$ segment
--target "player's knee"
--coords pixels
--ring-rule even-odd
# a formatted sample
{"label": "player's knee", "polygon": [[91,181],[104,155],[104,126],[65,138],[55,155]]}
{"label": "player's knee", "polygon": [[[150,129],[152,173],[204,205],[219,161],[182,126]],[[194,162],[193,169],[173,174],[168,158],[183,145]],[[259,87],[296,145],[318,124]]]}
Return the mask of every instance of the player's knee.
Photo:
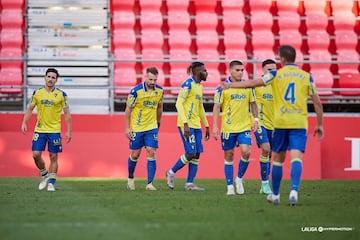
{"label": "player's knee", "polygon": [[58,157],[57,153],[51,153],[49,154],[50,160],[50,161],[55,162],[57,161]]}
{"label": "player's knee", "polygon": [[242,158],[247,159],[251,158],[250,157],[250,150],[245,150],[247,151],[243,151],[242,154]]}
{"label": "player's knee", "polygon": [[156,149],[152,148],[146,148],[147,156],[149,158],[155,158]]}
{"label": "player's knee", "polygon": [[187,160],[189,161],[193,159],[196,159],[196,154],[187,154],[185,155]]}

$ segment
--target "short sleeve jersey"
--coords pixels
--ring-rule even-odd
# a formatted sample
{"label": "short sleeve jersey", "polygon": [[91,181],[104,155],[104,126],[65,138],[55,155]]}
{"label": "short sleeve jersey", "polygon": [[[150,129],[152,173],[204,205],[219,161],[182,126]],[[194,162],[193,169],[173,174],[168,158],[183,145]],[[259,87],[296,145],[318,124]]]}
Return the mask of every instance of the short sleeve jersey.
{"label": "short sleeve jersey", "polygon": [[132,109],[130,122],[130,126],[133,132],[141,132],[146,131],[157,128],[157,111],[158,105],[162,102],[163,96],[163,89],[160,85],[155,85],[155,89],[150,92],[147,88],[145,82],[143,82],[134,87],[130,92],[127,98],[127,106],[131,107]]}
{"label": "short sleeve jersey", "polygon": [[263,86],[257,87],[255,88],[255,92],[256,100],[258,108],[258,115],[259,121],[261,126],[265,127],[267,129],[272,130],[274,129],[273,122],[274,115],[273,96],[272,86],[270,85],[265,85],[267,86]]}
{"label": "short sleeve jersey", "polygon": [[[219,86],[216,90],[214,97],[214,104],[220,104],[222,112],[222,123],[221,132],[226,133],[237,133],[252,129],[251,128],[252,121],[249,115],[249,103],[256,101],[254,90],[251,88],[242,89],[244,88],[233,88],[222,90]],[[231,82],[230,77],[225,81]]]}
{"label": "short sleeve jersey", "polygon": [[271,84],[272,86],[274,98],[274,128],[291,129],[308,129],[308,122],[307,115],[308,117],[307,100],[309,95],[315,95],[317,92],[313,79],[309,73],[299,68],[295,65],[291,64],[284,66],[278,70],[275,77],[271,80],[265,82],[265,84]]}
{"label": "short sleeve jersey", "polygon": [[57,133],[61,132],[61,116],[63,108],[68,107],[68,98],[67,94],[63,91],[57,88],[56,88],[49,93],[45,88],[41,88],[34,91],[32,95],[30,104],[37,108],[37,122],[35,128],[35,132],[48,133]]}
{"label": "short sleeve jersey", "polygon": [[183,127],[185,122],[187,122],[189,127],[198,129],[201,128],[201,111],[203,111],[203,89],[201,83],[197,83],[193,78],[189,78],[182,83],[179,93],[176,101],[182,101],[184,112],[180,113],[178,108],[177,126]]}

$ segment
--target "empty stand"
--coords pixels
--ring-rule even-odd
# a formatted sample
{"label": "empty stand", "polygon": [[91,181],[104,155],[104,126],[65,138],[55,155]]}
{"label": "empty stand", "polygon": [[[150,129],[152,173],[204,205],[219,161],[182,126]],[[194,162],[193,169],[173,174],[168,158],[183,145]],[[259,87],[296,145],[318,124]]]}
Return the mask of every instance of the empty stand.
{"label": "empty stand", "polygon": [[333,76],[329,69],[326,69],[314,68],[311,70],[311,74],[315,82],[315,84],[318,90],[318,94],[321,96],[326,96],[333,95],[333,91],[329,89],[333,88]]}
{"label": "empty stand", "polygon": [[[22,87],[23,81],[22,68],[11,67],[7,68],[2,68],[0,71],[0,93],[9,94],[18,94],[22,93]],[[5,88],[4,86],[9,86]]]}
{"label": "empty stand", "polygon": [[360,96],[360,91],[351,91],[351,88],[354,89],[360,90],[360,73],[353,73],[345,72],[339,74],[339,87],[341,88],[350,88],[349,91],[345,91],[345,89],[343,91],[339,91],[341,95]]}

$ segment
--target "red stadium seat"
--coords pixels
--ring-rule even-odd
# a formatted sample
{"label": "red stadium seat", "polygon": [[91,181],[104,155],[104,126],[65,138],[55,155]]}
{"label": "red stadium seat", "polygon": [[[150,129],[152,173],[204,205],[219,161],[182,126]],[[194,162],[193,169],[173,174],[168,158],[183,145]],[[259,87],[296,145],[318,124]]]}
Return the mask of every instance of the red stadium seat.
{"label": "red stadium seat", "polygon": [[272,49],[274,44],[274,37],[271,31],[269,30],[266,30],[262,31],[253,31],[252,37],[251,39],[252,45],[254,50],[259,51],[257,50],[268,49]]}
{"label": "red stadium seat", "polygon": [[0,42],[2,47],[5,48],[17,48],[22,49],[24,42],[23,32],[22,29],[16,29],[18,28],[10,29],[4,29],[4,27],[1,31],[0,36]]}
{"label": "red stadium seat", "polygon": [[301,47],[302,43],[302,37],[298,30],[293,30],[280,30],[280,34],[279,39],[281,45],[287,44],[292,46],[298,51],[296,52],[300,52]]}
{"label": "red stadium seat", "polygon": [[163,35],[160,29],[156,30],[142,30],[141,35],[141,43],[143,50],[148,48],[152,49],[154,48],[158,49],[162,49],[163,43]]}
{"label": "red stadium seat", "polygon": [[189,5],[189,1],[170,0],[167,0],[166,3],[167,3],[168,11],[177,10],[183,11],[187,11],[187,9]]}
{"label": "red stadium seat", "polygon": [[196,13],[197,14],[201,12],[215,12],[216,4],[217,4],[216,1],[208,0],[203,0],[201,1],[194,1],[195,5]]}
{"label": "red stadium seat", "polygon": [[186,69],[182,68],[178,68],[172,67],[170,73],[170,84],[173,89],[171,90],[171,94],[178,94],[180,88],[182,83],[191,76],[187,74]]}
{"label": "red stadium seat", "polygon": [[328,19],[325,13],[321,13],[315,12],[317,13],[306,13],[306,27],[308,32],[311,31],[324,31],[326,28],[328,24]]}
{"label": "red stadium seat", "polygon": [[155,11],[160,10],[162,4],[162,0],[139,0],[141,11]]}
{"label": "red stadium seat", "polygon": [[135,15],[133,11],[114,11],[112,17],[112,24],[115,29],[125,29],[132,30],[135,24]]}
{"label": "red stadium seat", "polygon": [[[219,86],[221,81],[221,77],[219,72],[218,69],[209,69],[207,66],[208,77],[207,75],[207,80],[204,82],[202,82],[203,86],[203,94],[206,95],[214,95],[215,91],[215,89]],[[208,65],[207,63],[206,66]]]}
{"label": "red stadium seat", "polygon": [[[0,61],[0,68],[9,68],[14,69],[12,68],[21,69],[23,65],[23,64],[21,60],[20,60],[22,57],[22,52],[21,48],[1,48],[0,51],[0,58],[7,58],[10,60],[4,60]],[[15,59],[13,58],[18,58],[19,60],[12,60],[10,59]]]}
{"label": "red stadium seat", "polygon": [[[358,73],[359,63],[360,59],[359,58],[359,54],[354,50],[340,50],[342,51],[337,51],[337,61],[339,61],[338,65],[339,69],[339,74],[344,73],[351,73],[353,74]],[[341,63],[341,61],[346,62],[354,62],[352,63]]]}
{"label": "red stadium seat", "polygon": [[273,17],[269,11],[261,11],[251,10],[251,14],[250,21],[252,30],[252,34],[254,34],[254,32],[261,31],[271,31],[271,30],[273,23]]}
{"label": "red stadium seat", "polygon": [[[360,73],[350,73],[344,72],[339,75],[339,87],[342,88],[353,88],[359,90],[360,88]],[[353,91],[355,92],[349,91],[343,91],[345,90],[339,92],[341,93],[339,94],[344,95],[358,96],[360,95],[360,91]]]}
{"label": "red stadium seat", "polygon": [[25,0],[1,0],[0,5],[0,10],[1,8],[4,9],[20,9],[24,8]]}
{"label": "red stadium seat", "polygon": [[111,6],[111,10],[114,11],[133,11],[135,4],[135,0],[120,1],[112,0],[114,1],[110,1]]}
{"label": "red stadium seat", "polygon": [[141,17],[140,19],[141,25],[142,30],[161,29],[161,28],[163,21],[162,15],[161,12],[154,9],[146,11],[141,10]]}
{"label": "red stadium seat", "polygon": [[312,50],[327,50],[329,46],[329,35],[324,31],[309,31],[307,34],[307,41],[309,48],[310,52]]}
{"label": "red stadium seat", "polygon": [[169,31],[169,37],[168,41],[169,43],[170,51],[175,50],[182,49],[180,50],[185,50],[189,51],[191,43],[191,37],[190,33],[186,30],[180,30],[174,31],[176,30],[172,31]]}
{"label": "red stadium seat", "polygon": [[[328,69],[313,69],[315,70],[311,70],[311,74],[314,80],[316,86],[318,90],[318,94],[321,96],[325,96],[332,95],[335,94],[330,90],[329,89],[333,87],[333,76],[330,70]],[[324,90],[321,90],[321,88],[324,88]],[[326,87],[326,91],[325,89]]]}
{"label": "red stadium seat", "polygon": [[[22,93],[22,88],[23,80],[22,69],[20,68],[2,68],[0,72],[0,93],[9,94],[17,94]],[[6,86],[13,86],[10,88],[1,88],[1,85]]]}
{"label": "red stadium seat", "polygon": [[246,56],[245,48],[246,42],[246,37],[243,31],[226,31],[224,36],[225,54],[227,57],[228,59],[229,55],[229,54],[233,54],[230,52],[244,52],[245,56]]}
{"label": "red stadium seat", "polygon": [[189,31],[188,29],[190,25],[190,16],[186,10],[182,11],[183,10],[170,10],[169,8],[168,13],[168,20],[167,20],[169,28],[170,31],[175,30],[185,30]]}
{"label": "red stadium seat", "polygon": [[113,90],[116,95],[122,94],[121,95],[130,93],[130,88],[131,88],[137,84],[137,80],[135,68],[123,67],[120,65],[117,66],[119,67],[115,67],[114,72],[114,86],[120,88]]}
{"label": "red stadium seat", "polygon": [[337,50],[352,50],[356,51],[356,47],[358,40],[358,36],[354,33],[356,32],[352,31],[340,30],[335,32],[336,36],[335,35],[336,39]]}
{"label": "red stadium seat", "polygon": [[24,26],[24,18],[22,9],[2,9],[0,19],[1,17],[1,28],[10,28],[14,29],[14,28],[18,29],[22,29]]}
{"label": "red stadium seat", "polygon": [[113,45],[115,48],[115,49],[119,48],[124,49],[135,49],[135,44],[136,40],[135,33],[132,29],[128,29],[126,30],[122,29],[120,30],[114,30],[113,33],[113,40],[112,38]]}

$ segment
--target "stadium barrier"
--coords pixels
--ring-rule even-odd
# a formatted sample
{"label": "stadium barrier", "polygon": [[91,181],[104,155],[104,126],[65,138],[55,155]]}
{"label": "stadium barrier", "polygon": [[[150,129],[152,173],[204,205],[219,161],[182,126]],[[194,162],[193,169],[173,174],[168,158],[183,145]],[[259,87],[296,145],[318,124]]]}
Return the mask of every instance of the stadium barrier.
{"label": "stadium barrier", "polygon": [[[73,126],[72,142],[68,144],[63,143],[64,152],[59,155],[59,177],[102,177],[127,178],[127,160],[129,155],[128,142],[124,132],[124,114],[88,115],[79,115],[73,114],[72,118]],[[303,179],[360,179],[360,130],[357,126],[360,121],[360,114],[355,115],[326,115],[324,118],[325,138],[319,143],[313,135],[313,131],[316,120],[313,115],[309,117],[309,136],[303,160]],[[0,113],[0,177],[7,177],[13,176],[20,177],[34,177],[39,175],[32,159],[31,146],[32,131],[37,116],[33,116],[28,124],[29,131],[25,136],[20,131],[23,114],[13,113]],[[157,169],[156,178],[164,178],[165,170],[171,167],[183,152],[183,147],[176,126],[176,115],[165,114],[163,117],[159,135],[159,148],[157,152]],[[220,141],[216,141],[212,138],[204,143],[205,152],[201,155],[198,176],[200,178],[224,178],[223,167],[224,159]],[[251,162],[245,177],[247,179],[260,179],[259,158],[260,153],[253,137],[253,146],[251,152]],[[136,178],[147,178],[145,151],[142,151],[135,174]],[[290,175],[290,168],[289,159],[287,159],[284,168],[284,178],[288,179]],[[186,178],[187,167],[176,174],[177,178]],[[238,148],[235,154],[235,169],[237,172],[237,164],[240,157]],[[49,164],[48,153],[44,151],[43,157]],[[212,125],[212,116],[207,116],[211,127]]]}

